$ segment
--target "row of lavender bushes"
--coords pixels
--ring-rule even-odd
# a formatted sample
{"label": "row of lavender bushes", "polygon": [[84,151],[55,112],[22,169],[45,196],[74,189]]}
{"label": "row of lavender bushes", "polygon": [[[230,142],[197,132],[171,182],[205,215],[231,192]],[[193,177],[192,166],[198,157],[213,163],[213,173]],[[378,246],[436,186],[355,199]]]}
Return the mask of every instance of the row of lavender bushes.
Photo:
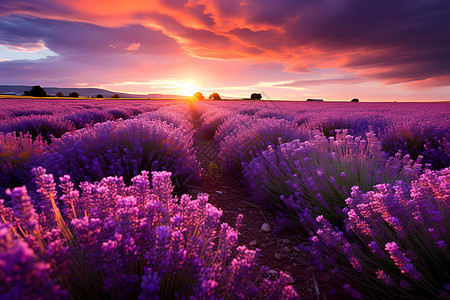
{"label": "row of lavender bushes", "polygon": [[[368,104],[359,108],[353,106],[351,111],[348,106],[343,104],[327,104],[309,105],[305,103],[285,104],[277,102],[275,107],[260,108],[256,107],[235,107],[233,112],[222,118],[215,134],[214,139],[218,144],[231,134],[237,126],[242,127],[233,133],[245,131],[245,127],[249,127],[255,119],[272,119],[285,120],[312,130],[320,130],[327,137],[336,136],[337,131],[346,129],[350,135],[357,136],[364,138],[366,133],[372,130],[382,142],[382,150],[393,156],[401,150],[403,155],[409,154],[412,159],[417,160],[420,155],[424,165],[429,164],[431,169],[441,169],[450,165],[450,158],[448,154],[450,150],[450,112],[442,107],[429,104],[403,104],[399,107],[394,105]],[[431,106],[424,111],[423,105]],[[282,140],[286,142],[290,140]]]}
{"label": "row of lavender bushes", "polygon": [[383,298],[396,299],[412,296],[418,299],[441,298],[449,297],[450,275],[446,267],[450,262],[448,253],[449,231],[447,220],[450,210],[448,203],[450,199],[450,168],[439,171],[422,170],[421,165],[405,156],[388,157],[381,149],[381,144],[370,131],[366,139],[350,136],[344,131],[337,134],[336,139],[318,135],[306,143],[296,140],[265,151],[244,168],[244,174],[253,197],[260,204],[277,208],[293,219],[302,231],[310,235],[310,245],[303,248],[312,255],[316,267],[331,274],[345,284],[343,286],[354,298]]}
{"label": "row of lavender bushes", "polygon": [[123,100],[119,101],[115,100],[97,99],[81,99],[71,100],[49,99],[2,99],[2,107],[0,107],[0,120],[8,119],[12,121],[15,117],[38,115],[64,115],[73,112],[79,112],[83,110],[101,110],[109,112],[113,114],[115,110],[128,111],[135,115],[144,112],[155,110],[163,106],[172,104],[166,100]]}
{"label": "row of lavender bushes", "polygon": [[[134,119],[103,122],[65,134],[60,138],[53,138],[53,143],[47,146],[38,136],[33,140],[32,134],[10,133],[0,135],[1,158],[0,165],[0,185],[2,189],[0,193],[4,193],[5,188],[26,184],[31,187],[29,177],[31,166],[42,165],[59,175],[70,174],[77,183],[87,180],[92,181],[99,180],[104,177],[116,175],[123,176],[127,183],[142,170],[160,171],[164,170],[171,171],[177,187],[177,191],[188,184],[194,184],[198,181],[201,171],[200,165],[196,159],[193,147],[192,130],[192,125],[187,117],[186,107],[182,108],[173,104],[153,112],[137,115]],[[86,121],[92,118],[91,110],[81,111],[77,116],[84,116]]]}
{"label": "row of lavender bushes", "polygon": [[[333,275],[354,298],[383,298],[396,299],[408,297],[416,297],[422,299],[450,297],[450,276],[446,266],[450,265],[448,225],[450,178],[449,163],[448,124],[437,118],[421,124],[409,119],[396,122],[374,115],[367,118],[334,116],[326,122],[324,117],[302,118],[292,113],[248,108],[241,110],[241,114],[230,116],[218,127],[214,139],[220,146],[220,156],[225,167],[241,171],[254,201],[260,205],[277,209],[301,231],[310,236],[310,242],[302,248],[312,256],[316,267]],[[296,139],[292,132],[301,123],[305,136]],[[288,131],[278,125],[283,123],[290,127]],[[261,142],[260,137],[267,138]]]}
{"label": "row of lavender bushes", "polygon": [[0,122],[0,132],[8,133],[13,132],[25,134],[28,133],[34,138],[41,137],[46,143],[51,143],[52,138],[60,138],[64,133],[69,132],[89,126],[94,124],[111,120],[131,118],[135,113],[140,113],[140,111],[127,110],[123,109],[112,109],[108,110],[94,109],[86,109],[57,115],[47,114],[40,114],[24,115],[11,119],[7,119]]}
{"label": "row of lavender bushes", "polygon": [[167,299],[283,299],[299,299],[292,286],[287,285],[287,275],[283,273],[274,281],[265,277],[267,269],[256,264],[257,252],[242,246],[236,247],[242,215],[238,217],[235,228],[220,222],[222,211],[209,204],[207,194],[199,194],[195,200],[185,194],[178,198],[172,196],[173,189],[170,172],[152,172],[152,184],[150,184],[147,170],[131,179],[132,184],[127,187],[122,177],[107,177],[98,182],[81,184],[81,194],[75,187],[67,174],[59,179],[61,183],[57,189],[52,174],[46,174],[46,170],[40,167],[33,170],[41,203],[37,211],[24,186],[7,191],[14,207],[7,207],[0,199],[0,294],[3,299]]}

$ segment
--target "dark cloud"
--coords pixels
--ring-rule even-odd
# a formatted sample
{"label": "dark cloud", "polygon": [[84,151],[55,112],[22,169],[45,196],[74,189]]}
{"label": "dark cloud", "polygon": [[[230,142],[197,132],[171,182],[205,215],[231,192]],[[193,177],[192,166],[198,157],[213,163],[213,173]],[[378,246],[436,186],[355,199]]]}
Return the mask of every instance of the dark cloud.
{"label": "dark cloud", "polygon": [[[118,65],[133,66],[146,57],[148,65],[165,65],[151,56],[171,56],[170,61],[185,60],[189,55],[226,60],[238,59],[249,66],[259,63],[273,62],[282,67],[277,76],[285,72],[292,82],[284,86],[319,85],[326,82],[343,84],[359,80],[372,80],[389,84],[419,82],[431,82],[436,85],[449,85],[450,69],[450,0],[382,0],[372,1],[350,0],[196,0],[124,1],[123,13],[120,7],[108,11],[106,1],[81,1],[43,0],[38,2],[22,0],[3,0],[0,4],[0,38],[0,44],[15,46],[42,42],[50,49],[59,55],[59,59],[72,66],[102,61],[104,68],[114,65],[114,70],[119,70]],[[311,74],[314,68],[343,70],[355,74],[355,78],[330,77],[313,79],[293,78],[291,72]],[[15,66],[20,69],[16,62],[2,62],[1,66]],[[207,70],[212,60],[203,60],[206,66],[197,68]],[[126,49],[131,45],[138,44],[132,52]],[[171,65],[172,72],[177,67]]]}

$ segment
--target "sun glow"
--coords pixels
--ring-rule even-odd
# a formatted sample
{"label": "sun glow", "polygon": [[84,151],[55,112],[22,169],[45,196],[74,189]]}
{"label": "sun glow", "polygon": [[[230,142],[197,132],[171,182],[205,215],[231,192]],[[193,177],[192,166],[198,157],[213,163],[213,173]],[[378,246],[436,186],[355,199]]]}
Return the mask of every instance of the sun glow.
{"label": "sun glow", "polygon": [[119,83],[98,85],[100,86],[97,87],[112,90],[119,92],[139,94],[148,94],[155,93],[172,95],[187,96],[192,96],[196,92],[204,90],[202,86],[196,84],[191,80],[187,81],[179,78],[169,78],[171,79],[159,80],[152,80],[143,82],[139,82],[129,81]]}
{"label": "sun glow", "polygon": [[181,82],[177,84],[181,95],[185,95],[190,96],[199,91],[203,89],[202,87],[191,82]]}

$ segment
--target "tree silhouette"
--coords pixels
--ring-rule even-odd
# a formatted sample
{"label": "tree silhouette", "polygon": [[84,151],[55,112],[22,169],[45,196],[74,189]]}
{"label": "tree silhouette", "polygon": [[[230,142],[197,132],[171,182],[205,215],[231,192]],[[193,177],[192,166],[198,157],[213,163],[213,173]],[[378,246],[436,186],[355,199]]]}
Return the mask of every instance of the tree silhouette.
{"label": "tree silhouette", "polygon": [[97,98],[103,98],[105,97],[101,94],[97,94],[96,97]]}
{"label": "tree silhouette", "polygon": [[199,100],[204,100],[205,98],[201,92],[197,92],[193,95],[194,99]]}
{"label": "tree silhouette", "polygon": [[221,99],[220,95],[216,92],[212,93],[209,97],[209,99],[216,100],[221,100]]}
{"label": "tree silhouette", "polygon": [[33,86],[31,90],[29,91],[24,91],[24,95],[28,96],[39,97],[46,97],[48,96],[46,92],[41,86],[37,85],[38,86]]}
{"label": "tree silhouette", "polygon": [[115,94],[110,98],[119,98],[121,97],[117,94]]}
{"label": "tree silhouette", "polygon": [[77,98],[81,95],[77,92],[71,92],[69,95],[69,97]]}
{"label": "tree silhouette", "polygon": [[260,100],[262,99],[262,95],[259,93],[252,93],[250,99],[253,100]]}
{"label": "tree silhouette", "polygon": [[355,98],[350,101],[352,102],[359,102],[359,99]]}
{"label": "tree silhouette", "polygon": [[57,92],[56,95],[58,97],[65,97],[63,93],[61,92]]}

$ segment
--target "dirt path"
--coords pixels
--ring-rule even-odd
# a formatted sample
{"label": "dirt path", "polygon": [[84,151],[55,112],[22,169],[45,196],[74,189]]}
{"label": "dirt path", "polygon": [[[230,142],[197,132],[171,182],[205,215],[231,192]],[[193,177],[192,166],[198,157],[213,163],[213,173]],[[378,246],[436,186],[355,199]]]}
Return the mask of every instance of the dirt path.
{"label": "dirt path", "polygon": [[[219,208],[223,211],[222,221],[234,226],[236,218],[241,213],[244,217],[240,230],[239,245],[245,245],[251,249],[261,249],[259,263],[277,272],[282,271],[292,276],[293,284],[302,299],[318,299],[314,282],[314,269],[307,264],[308,259],[299,252],[297,246],[301,244],[301,238],[295,234],[287,232],[277,232],[277,221],[274,215],[269,211],[263,210],[257,207],[250,202],[248,193],[246,188],[236,180],[236,176],[221,170],[218,156],[219,148],[212,142],[194,133],[194,144],[197,154],[197,159],[201,162],[204,172],[200,186],[192,190],[193,194],[204,192],[210,195],[210,203]],[[261,225],[267,222],[272,228],[272,232],[262,232]],[[193,116],[194,129],[199,127],[198,116]],[[324,299],[323,295],[319,298]]]}

